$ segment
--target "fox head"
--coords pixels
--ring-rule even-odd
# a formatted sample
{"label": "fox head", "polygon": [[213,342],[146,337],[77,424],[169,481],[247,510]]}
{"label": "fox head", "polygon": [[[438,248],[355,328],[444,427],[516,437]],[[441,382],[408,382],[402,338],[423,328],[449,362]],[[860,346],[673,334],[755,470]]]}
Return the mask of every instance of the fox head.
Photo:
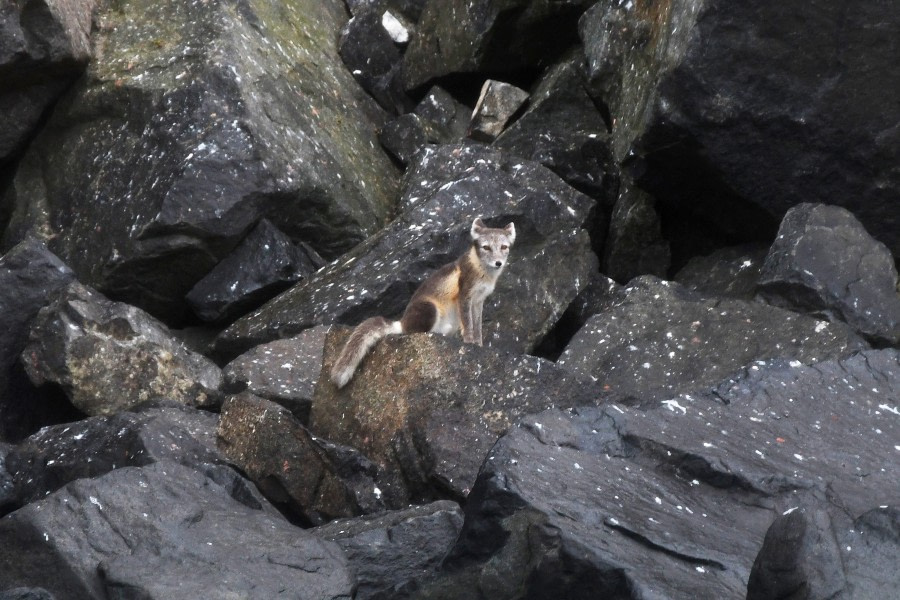
{"label": "fox head", "polygon": [[504,267],[507,261],[510,248],[515,240],[516,234],[514,224],[510,223],[502,228],[492,228],[486,227],[480,218],[475,218],[471,228],[471,235],[476,253],[484,270],[488,273],[499,273]]}

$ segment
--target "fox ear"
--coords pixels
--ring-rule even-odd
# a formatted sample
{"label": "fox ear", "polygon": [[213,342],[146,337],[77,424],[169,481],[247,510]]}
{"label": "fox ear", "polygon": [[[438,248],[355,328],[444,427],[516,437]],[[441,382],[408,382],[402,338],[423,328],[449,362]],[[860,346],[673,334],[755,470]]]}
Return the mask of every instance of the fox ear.
{"label": "fox ear", "polygon": [[481,230],[485,227],[480,217],[477,217],[473,222],[471,227],[470,234],[473,239],[477,239],[481,233]]}
{"label": "fox ear", "polygon": [[514,223],[510,222],[504,229],[506,234],[509,239],[509,243],[511,246],[514,242],[516,237],[516,233]]}

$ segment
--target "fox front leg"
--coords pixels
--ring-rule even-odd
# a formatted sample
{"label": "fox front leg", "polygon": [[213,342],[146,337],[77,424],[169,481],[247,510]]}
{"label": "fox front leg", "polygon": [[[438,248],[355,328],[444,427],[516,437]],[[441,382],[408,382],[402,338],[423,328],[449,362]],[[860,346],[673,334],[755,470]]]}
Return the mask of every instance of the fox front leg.
{"label": "fox front leg", "polygon": [[472,319],[473,327],[473,334],[474,342],[479,346],[483,346],[482,320],[483,306],[483,300],[479,301],[472,302],[473,321]]}
{"label": "fox front leg", "polygon": [[460,325],[464,343],[475,343],[475,337],[474,304],[470,296],[465,296],[461,295],[459,299],[459,303]]}

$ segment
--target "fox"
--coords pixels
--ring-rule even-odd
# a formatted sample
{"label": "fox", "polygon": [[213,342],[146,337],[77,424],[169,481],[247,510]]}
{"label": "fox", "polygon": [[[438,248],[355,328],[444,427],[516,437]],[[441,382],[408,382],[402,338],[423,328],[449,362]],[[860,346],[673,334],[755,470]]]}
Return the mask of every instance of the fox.
{"label": "fox", "polygon": [[486,227],[480,217],[474,220],[470,229],[472,243],[468,250],[455,261],[443,266],[430,275],[415,291],[399,320],[394,321],[378,316],[367,319],[356,326],[341,352],[330,373],[332,381],[340,390],[352,379],[359,365],[379,340],[388,335],[434,332],[444,335],[460,333],[464,342],[483,346],[482,323],[483,302],[494,291],[496,283],[507,264],[510,249],[515,241],[516,231],[512,222],[501,228]]}

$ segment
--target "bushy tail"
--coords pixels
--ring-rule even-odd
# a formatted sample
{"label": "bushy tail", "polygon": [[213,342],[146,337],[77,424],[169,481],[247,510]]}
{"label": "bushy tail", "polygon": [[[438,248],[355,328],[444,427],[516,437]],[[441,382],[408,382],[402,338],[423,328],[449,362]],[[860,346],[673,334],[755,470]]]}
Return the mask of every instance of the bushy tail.
{"label": "bushy tail", "polygon": [[353,376],[359,364],[377,342],[387,335],[402,333],[402,328],[399,321],[389,321],[382,317],[372,317],[359,324],[354,330],[344,347],[339,357],[332,368],[331,375],[332,382],[339,388],[344,387]]}

